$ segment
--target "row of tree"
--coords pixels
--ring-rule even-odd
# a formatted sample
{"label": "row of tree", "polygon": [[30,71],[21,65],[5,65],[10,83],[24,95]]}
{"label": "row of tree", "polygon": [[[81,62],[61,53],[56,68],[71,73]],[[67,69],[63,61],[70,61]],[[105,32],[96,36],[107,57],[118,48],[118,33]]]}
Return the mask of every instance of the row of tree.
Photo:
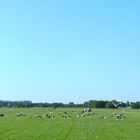
{"label": "row of tree", "polygon": [[86,107],[91,108],[116,108],[114,104],[118,104],[122,107],[126,108],[126,107],[134,109],[140,109],[140,102],[131,102],[127,101],[126,103],[122,102],[119,102],[115,100],[111,101],[96,100],[92,100],[85,102],[81,104],[76,104],[72,102],[68,103],[69,104],[59,103],[34,103],[30,101],[4,101],[0,100],[0,107],[17,108],[21,108],[38,107],[67,107],[76,108],[83,107],[88,108]]}

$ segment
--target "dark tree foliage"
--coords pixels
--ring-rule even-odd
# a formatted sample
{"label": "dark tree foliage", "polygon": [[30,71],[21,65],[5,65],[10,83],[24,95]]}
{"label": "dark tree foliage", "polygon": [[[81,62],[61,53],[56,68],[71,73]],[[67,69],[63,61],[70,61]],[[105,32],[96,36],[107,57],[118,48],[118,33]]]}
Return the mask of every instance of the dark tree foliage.
{"label": "dark tree foliage", "polygon": [[105,108],[115,108],[115,106],[111,103],[113,102],[108,101],[105,106]]}
{"label": "dark tree foliage", "polygon": [[[55,107],[55,108],[59,107],[63,107],[78,108],[82,107],[85,108],[115,108],[115,105],[114,107],[113,103],[118,104],[116,103],[120,103],[120,102],[119,102],[115,100],[110,101],[96,100],[91,100],[80,104],[76,104],[73,102],[69,102],[68,104],[60,103],[34,103],[30,101],[4,101],[0,100],[0,107],[15,108],[21,108],[38,107]],[[140,102],[131,102],[127,101],[126,103],[122,102],[121,103],[121,108],[122,107],[128,107],[134,109],[140,109]]]}
{"label": "dark tree foliage", "polygon": [[137,103],[132,103],[131,106],[133,109],[140,109],[140,102],[135,102]]}

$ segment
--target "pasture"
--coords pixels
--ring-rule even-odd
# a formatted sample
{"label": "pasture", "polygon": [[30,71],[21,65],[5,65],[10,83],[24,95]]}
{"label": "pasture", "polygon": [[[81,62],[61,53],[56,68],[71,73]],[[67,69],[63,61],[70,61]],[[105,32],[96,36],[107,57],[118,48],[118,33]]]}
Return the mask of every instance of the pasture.
{"label": "pasture", "polygon": [[[0,117],[0,140],[140,140],[140,110],[136,110],[126,109],[125,113],[122,109],[92,109],[91,113],[94,112],[94,114],[90,115],[82,116],[78,116],[78,113],[84,109],[80,108],[58,108],[53,111],[53,117],[42,117],[44,113],[48,113],[48,108],[33,108],[23,109],[25,108],[19,109],[18,108],[12,109],[4,108],[0,108],[0,113],[4,113],[4,117]],[[117,120],[112,114],[114,113],[118,114],[122,114],[127,117],[121,120]],[[18,118],[17,114],[21,113],[22,112],[27,115],[24,115]],[[71,116],[67,116],[68,113]]]}

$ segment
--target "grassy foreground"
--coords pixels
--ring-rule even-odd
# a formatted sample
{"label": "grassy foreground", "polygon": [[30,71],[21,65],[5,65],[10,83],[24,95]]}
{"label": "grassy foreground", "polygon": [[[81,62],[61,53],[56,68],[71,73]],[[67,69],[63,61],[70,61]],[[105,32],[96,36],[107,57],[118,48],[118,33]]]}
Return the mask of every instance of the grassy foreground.
{"label": "grassy foreground", "polygon": [[[31,116],[36,115],[42,115],[48,111],[48,109],[46,108],[40,108],[18,109],[8,109],[2,108],[1,107],[0,112],[1,113],[7,114],[2,118],[1,116],[0,121],[0,140],[140,140],[140,110],[134,110],[128,109],[124,113],[122,109],[93,109],[97,114],[98,115],[83,117],[79,118],[74,115],[70,118],[62,118],[57,114],[62,113],[66,111],[69,112],[75,112],[75,114],[83,109],[58,108],[54,112],[56,116],[57,117],[51,119],[45,118],[34,118]],[[111,117],[113,112],[118,113],[122,113],[127,117],[123,120],[117,120],[113,117]],[[17,119],[16,114],[22,112],[26,113],[25,117],[18,118]],[[101,118],[101,116],[105,116],[107,118],[105,119]]]}

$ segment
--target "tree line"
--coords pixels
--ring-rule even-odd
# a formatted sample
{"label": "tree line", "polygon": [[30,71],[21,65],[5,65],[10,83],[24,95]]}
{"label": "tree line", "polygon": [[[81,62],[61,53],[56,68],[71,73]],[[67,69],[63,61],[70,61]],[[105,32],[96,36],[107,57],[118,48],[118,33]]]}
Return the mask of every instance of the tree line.
{"label": "tree line", "polygon": [[96,100],[92,100],[79,104],[78,104],[71,102],[67,103],[69,104],[59,103],[34,103],[31,101],[6,101],[0,100],[0,107],[15,108],[21,108],[38,107],[63,107],[78,108],[82,107],[87,108],[116,108],[113,103],[117,104],[120,103],[121,105],[121,107],[128,108],[126,107],[134,109],[140,109],[140,102],[131,102],[127,101],[126,103],[117,101],[115,100],[110,101]]}

